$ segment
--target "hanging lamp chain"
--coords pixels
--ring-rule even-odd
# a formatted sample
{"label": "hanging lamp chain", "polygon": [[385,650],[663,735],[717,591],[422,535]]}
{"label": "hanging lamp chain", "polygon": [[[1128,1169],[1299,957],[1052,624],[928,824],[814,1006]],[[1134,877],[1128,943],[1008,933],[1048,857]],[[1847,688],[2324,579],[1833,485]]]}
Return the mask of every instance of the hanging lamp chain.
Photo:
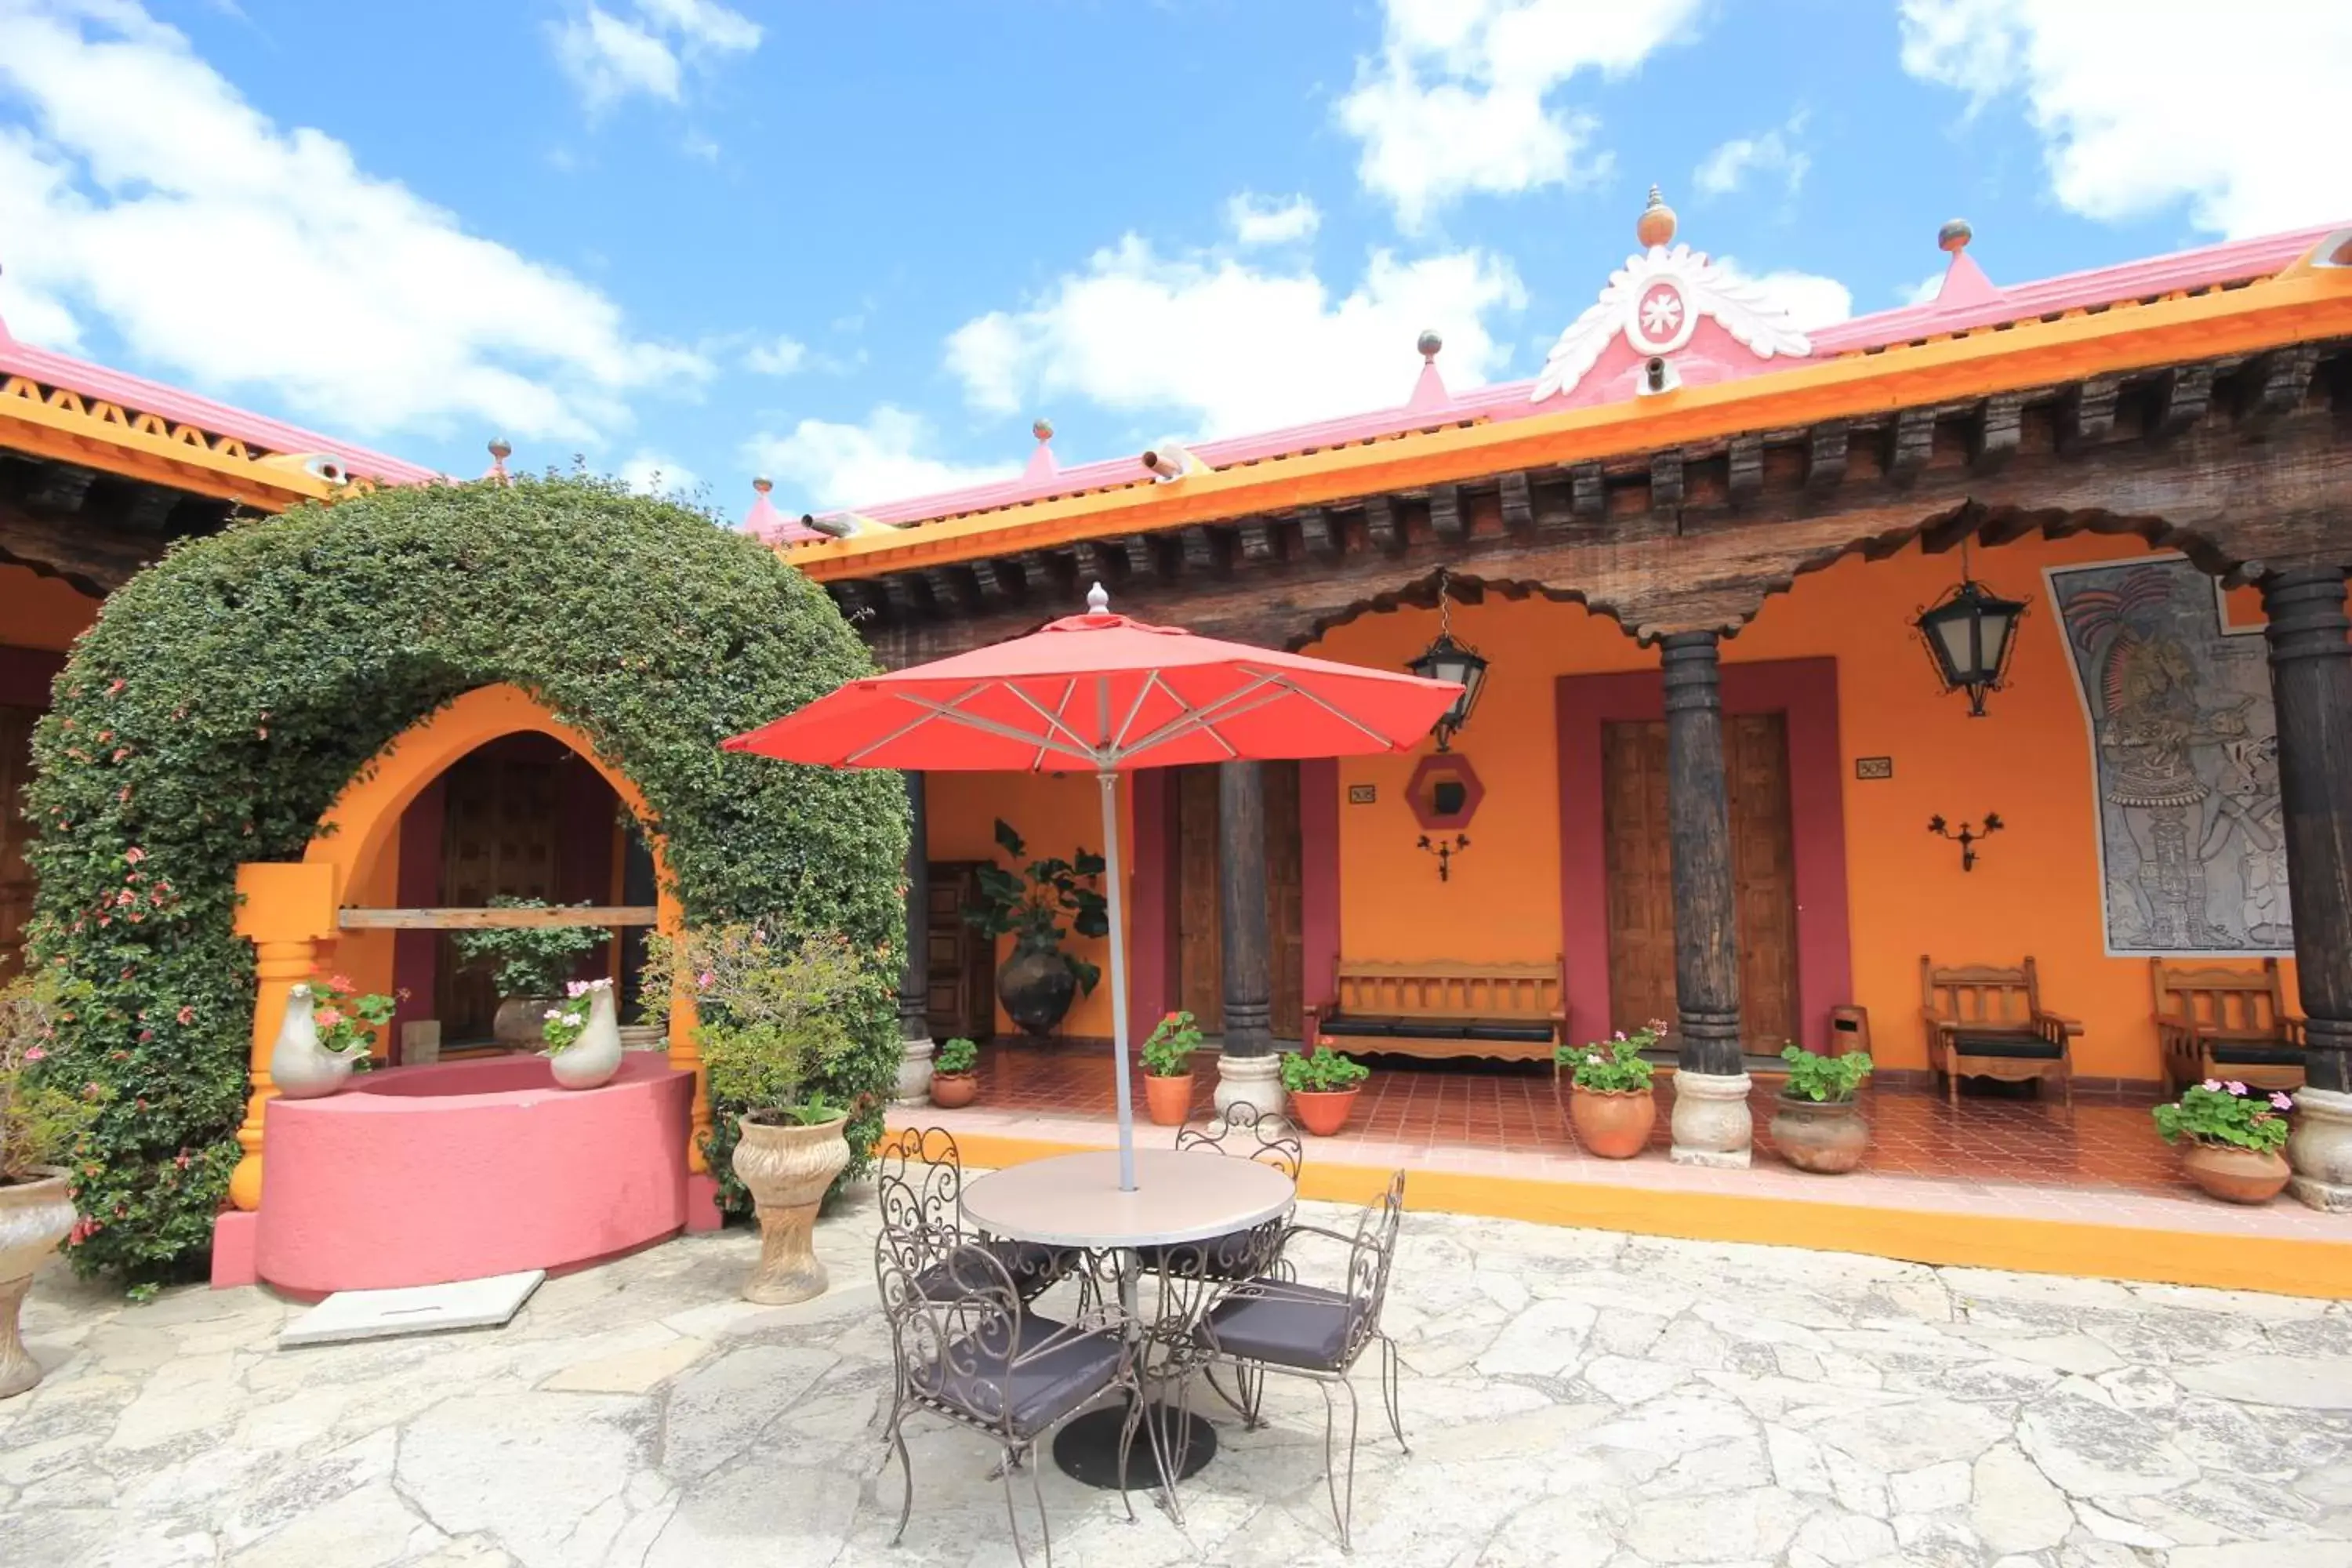
{"label": "hanging lamp chain", "polygon": [[1451,642],[1450,597],[1450,574],[1447,568],[1441,566],[1438,574],[1437,595],[1441,620],[1440,632],[1441,640]]}

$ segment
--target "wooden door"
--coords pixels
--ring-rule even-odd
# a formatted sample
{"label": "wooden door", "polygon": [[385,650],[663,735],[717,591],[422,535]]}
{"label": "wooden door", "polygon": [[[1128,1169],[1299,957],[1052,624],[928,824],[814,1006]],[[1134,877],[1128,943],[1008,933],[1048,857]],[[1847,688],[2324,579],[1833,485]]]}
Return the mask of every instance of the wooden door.
{"label": "wooden door", "polygon": [[[442,901],[454,908],[487,907],[496,895],[558,900],[559,792],[553,759],[532,748],[493,743],[460,759],[446,773]],[[499,997],[488,969],[465,965],[445,932],[436,967],[436,1005],[445,1044],[487,1039]]]}
{"label": "wooden door", "polygon": [[[1748,1053],[1774,1053],[1798,1035],[1794,879],[1785,717],[1779,713],[1727,715],[1724,722],[1732,865],[1740,963],[1742,1046]],[[1663,721],[1629,721],[1603,725],[1603,816],[1609,908],[1612,1027],[1633,1030],[1647,1020],[1675,1018],[1671,839],[1667,816],[1665,727]]]}
{"label": "wooden door", "polygon": [[[1177,812],[1177,1007],[1192,1011],[1204,1033],[1222,1032],[1222,922],[1218,882],[1220,830],[1219,776],[1214,765],[1179,768],[1175,773]],[[1303,1027],[1302,852],[1297,763],[1272,761],[1262,765],[1265,805],[1265,858],[1272,1033],[1278,1038],[1298,1038]]]}
{"label": "wooden door", "polygon": [[36,711],[28,708],[0,705],[0,982],[13,977],[20,969],[24,930],[32,915],[35,884],[26,852],[32,832],[23,796],[31,771],[31,738]]}
{"label": "wooden door", "polygon": [[934,1041],[961,1037],[982,1043],[994,1037],[994,942],[964,919],[964,911],[980,901],[979,861],[929,862],[926,869],[929,903],[928,929],[925,932],[928,1024]]}

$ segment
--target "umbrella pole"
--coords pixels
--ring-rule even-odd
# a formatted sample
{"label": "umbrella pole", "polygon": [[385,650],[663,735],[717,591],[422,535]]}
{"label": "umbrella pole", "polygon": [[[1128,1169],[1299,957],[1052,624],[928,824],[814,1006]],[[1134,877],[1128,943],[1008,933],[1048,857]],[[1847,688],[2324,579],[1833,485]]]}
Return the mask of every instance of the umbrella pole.
{"label": "umbrella pole", "polygon": [[1126,935],[1122,910],[1122,869],[1118,817],[1117,773],[1107,769],[1099,773],[1108,888],[1108,910],[1114,1030],[1115,1085],[1118,1141],[1120,1191],[1130,1192],[1137,1189],[1134,1165],[1132,1095],[1129,1061],[1128,990],[1125,962]]}

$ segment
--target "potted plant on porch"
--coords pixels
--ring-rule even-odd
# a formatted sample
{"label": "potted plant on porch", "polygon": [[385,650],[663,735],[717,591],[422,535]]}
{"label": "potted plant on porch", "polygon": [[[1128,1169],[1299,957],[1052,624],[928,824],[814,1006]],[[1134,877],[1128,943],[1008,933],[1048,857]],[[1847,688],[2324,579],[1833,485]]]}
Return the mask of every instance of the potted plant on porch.
{"label": "potted plant on porch", "polygon": [[[451,932],[453,945],[465,963],[493,964],[493,981],[500,998],[492,1024],[493,1037],[500,1044],[518,1048],[530,1048],[541,1039],[545,1013],[564,1001],[564,988],[580,959],[600,945],[604,932],[592,926],[544,926],[520,928],[486,928]],[[550,909],[545,900],[498,895],[488,900],[493,909]]]}
{"label": "potted plant on porch", "polygon": [[1301,1052],[1284,1055],[1280,1072],[1296,1118],[1307,1131],[1319,1136],[1333,1136],[1344,1128],[1362,1083],[1370,1077],[1370,1068],[1326,1047],[1319,1047],[1310,1055]]}
{"label": "potted plant on porch", "polygon": [[1873,1070],[1872,1059],[1863,1051],[1826,1057],[1791,1043],[1780,1053],[1790,1070],[1770,1124],[1770,1138],[1782,1157],[1799,1169],[1822,1173],[1845,1173],[1858,1167],[1868,1144],[1868,1125],[1860,1111],[1857,1090]]}
{"label": "potted plant on porch", "polygon": [[932,1106],[942,1109],[956,1109],[971,1104],[978,1095],[976,1066],[978,1047],[971,1039],[958,1037],[940,1043],[935,1052],[929,1094]]}
{"label": "potted plant on porch", "polygon": [[1201,1046],[1202,1037],[1193,1014],[1186,1009],[1165,1015],[1144,1043],[1142,1056],[1148,1113],[1152,1123],[1166,1126],[1181,1126],[1190,1114],[1194,1079],[1189,1056]]}
{"label": "potted plant on porch", "polygon": [[20,1308],[37,1267],[74,1231],[76,1215],[64,1163],[97,1112],[100,1102],[58,1084],[47,1062],[55,1022],[67,1005],[61,983],[46,971],[34,977],[20,977],[0,989],[0,1399],[25,1392],[40,1381],[41,1369],[24,1349],[18,1328]]}
{"label": "potted plant on porch", "polygon": [[741,1290],[745,1299],[764,1305],[788,1304],[822,1295],[828,1277],[811,1247],[818,1206],[850,1157],[844,1133],[849,1110],[826,1100],[817,1082],[850,1057],[856,1043],[845,1023],[861,978],[856,955],[845,939],[814,937],[786,945],[761,928],[738,922],[649,941],[648,995],[690,993],[697,1009],[697,1036],[714,1106],[737,1109],[740,1137],[731,1154],[732,1170],[751,1194],[762,1236],[762,1254]]}
{"label": "potted plant on porch", "polygon": [[2245,1083],[2209,1079],[2186,1089],[2177,1102],[2153,1108],[2158,1132],[2168,1142],[2183,1145],[2183,1170],[2204,1193],[2222,1201],[2250,1205],[2269,1202],[2285,1186],[2291,1173],[2283,1152],[2291,1131],[2285,1114],[2294,1107],[2286,1093],[2252,1091]]}
{"label": "potted plant on porch", "polygon": [[[980,902],[965,910],[964,920],[991,937],[1014,937],[1013,956],[998,971],[996,990],[1009,1016],[1027,1035],[1050,1037],[1081,991],[1089,995],[1100,979],[1099,967],[1064,950],[1068,934],[1101,939],[1108,933],[1108,903],[1097,884],[1106,866],[1102,857],[1079,847],[1071,860],[1050,857],[1030,862],[1019,872],[989,864],[979,868]],[[994,823],[995,842],[1017,861],[1027,854],[1024,838],[1001,818]]]}
{"label": "potted plant on porch", "polygon": [[1631,1035],[1618,1030],[1610,1040],[1555,1048],[1555,1070],[1569,1068],[1570,1079],[1568,1119],[1580,1147],[1602,1159],[1630,1159],[1644,1150],[1657,1117],[1652,1084],[1655,1068],[1639,1053],[1656,1046],[1665,1026],[1654,1020]]}

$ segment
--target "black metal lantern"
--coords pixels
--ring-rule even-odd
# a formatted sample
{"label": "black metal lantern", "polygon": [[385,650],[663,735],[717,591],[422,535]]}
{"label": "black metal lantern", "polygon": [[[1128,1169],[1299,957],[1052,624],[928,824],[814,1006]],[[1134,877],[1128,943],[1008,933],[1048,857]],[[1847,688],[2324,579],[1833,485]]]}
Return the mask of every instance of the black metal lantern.
{"label": "black metal lantern", "polygon": [[1963,580],[1937,604],[1919,615],[1915,624],[1925,641],[1947,692],[1960,690],[1969,694],[1970,717],[1983,717],[1985,693],[2001,689],[2014,645],[2016,628],[2027,607],[2024,602],[2000,597],[1969,577],[1963,544]]}
{"label": "black metal lantern", "polygon": [[1466,723],[1481,692],[1489,662],[1474,648],[1454,637],[1450,626],[1450,604],[1445,574],[1441,570],[1439,584],[1440,632],[1435,640],[1405,668],[1422,678],[1458,683],[1464,690],[1433,727],[1439,752],[1449,751],[1451,738]]}

